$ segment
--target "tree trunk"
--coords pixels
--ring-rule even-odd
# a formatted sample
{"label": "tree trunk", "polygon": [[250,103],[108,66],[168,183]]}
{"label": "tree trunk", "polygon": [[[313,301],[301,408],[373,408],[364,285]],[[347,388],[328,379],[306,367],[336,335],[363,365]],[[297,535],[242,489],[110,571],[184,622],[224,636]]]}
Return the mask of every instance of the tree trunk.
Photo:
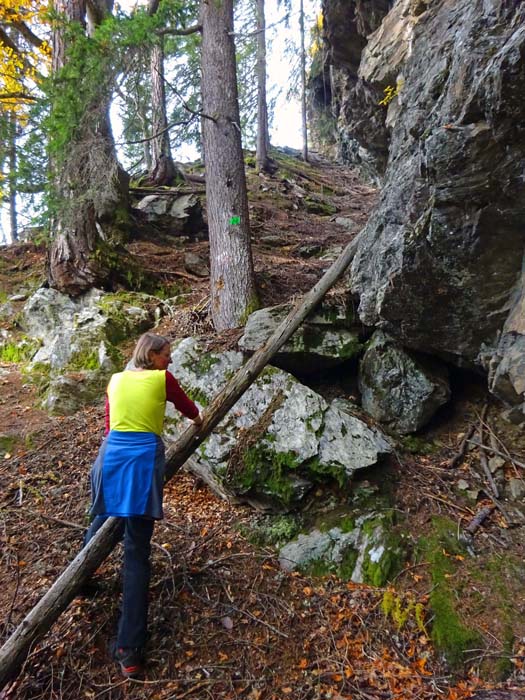
{"label": "tree trunk", "polygon": [[[327,292],[342,275],[354,257],[358,242],[357,236],[346,248],[321,279],[294,307],[262,348],[255,353],[239,370],[212,402],[204,414],[202,427],[189,426],[167,451],[167,462],[166,479],[170,479],[211,432],[259,375],[273,356],[292,335]],[[89,543],[86,548],[82,550],[40,601],[26,617],[0,650],[0,689],[17,674],[28,652],[67,607],[91,573],[97,569],[116,544],[117,518],[109,518]]]}
{"label": "tree trunk", "polygon": [[10,112],[8,116],[9,122],[8,126],[9,130],[9,205],[10,227],[10,235],[12,243],[18,241],[17,200],[17,146],[16,142],[17,136],[17,120],[15,112]]}
{"label": "tree trunk", "polygon": [[303,0],[300,0],[300,17],[301,55],[300,54],[301,68],[301,102],[302,124],[303,145],[302,150],[303,161],[308,162],[308,142],[307,123],[306,100],[306,63],[305,40],[304,17],[304,4]]}
{"label": "tree trunk", "polygon": [[[129,209],[128,196],[128,177],[117,161],[109,117],[110,90],[108,84],[101,84],[97,90],[90,86],[90,90],[96,94],[85,107],[74,135],[66,145],[60,163],[54,161],[57,194],[58,200],[58,212],[47,262],[49,284],[60,291],[75,296],[94,286],[109,287],[118,267],[118,256],[114,249],[125,239],[125,228]],[[77,22],[86,28],[86,5],[84,0],[59,0],[54,8],[65,16],[68,22]],[[56,75],[65,66],[66,56],[65,29],[59,26],[53,34],[53,70]],[[111,0],[103,0],[97,5],[92,2],[90,20],[92,24],[100,21],[109,11]],[[79,93],[85,89],[83,82],[90,79],[89,72],[79,68]]]}
{"label": "tree trunk", "polygon": [[150,67],[152,90],[151,98],[152,102],[152,131],[153,137],[151,142],[152,156],[152,164],[149,179],[152,185],[170,185],[175,178],[177,172],[171,152],[166,111],[166,99],[164,73],[164,45],[163,38],[159,36],[158,43],[154,44],[151,50]]}
{"label": "tree trunk", "polygon": [[258,307],[251,250],[248,205],[241,139],[236,74],[235,51],[233,39],[233,0],[202,0],[202,67],[203,141],[205,162],[207,207],[210,245],[211,289],[211,316],[216,329],[221,330],[241,325],[251,311]]}
{"label": "tree trunk", "polygon": [[267,171],[269,168],[269,161],[268,156],[269,142],[268,118],[266,84],[266,47],[265,24],[265,0],[257,0],[257,63],[256,67],[258,86],[258,90],[257,103],[258,107],[257,128],[256,157],[256,164],[258,171]]}

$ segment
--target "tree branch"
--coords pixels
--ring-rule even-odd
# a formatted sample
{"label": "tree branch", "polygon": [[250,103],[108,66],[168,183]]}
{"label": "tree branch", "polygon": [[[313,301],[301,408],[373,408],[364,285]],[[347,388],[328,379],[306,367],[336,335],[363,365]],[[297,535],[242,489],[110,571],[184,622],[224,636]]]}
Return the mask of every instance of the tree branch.
{"label": "tree branch", "polygon": [[153,140],[164,133],[176,126],[187,125],[193,121],[193,117],[188,120],[176,122],[171,123],[166,127],[151,136],[136,140],[126,141],[121,141],[115,145],[128,145],[144,143]]}
{"label": "tree branch", "polygon": [[28,100],[26,101],[36,102],[37,98],[27,93],[21,92],[13,92],[11,93],[0,93],[0,101],[8,100],[13,99]]}
{"label": "tree branch", "polygon": [[0,25],[0,42],[13,51],[18,55],[22,55],[22,53],[18,47]]}
{"label": "tree branch", "polygon": [[216,123],[217,119],[209,115],[204,114],[201,110],[197,111],[193,110],[186,102],[182,96],[172,84],[167,80],[165,76],[162,76],[165,83],[170,89],[181,101],[183,106],[187,111],[196,116],[209,119]]}
{"label": "tree branch", "polygon": [[16,21],[11,23],[14,28],[23,36],[25,40],[33,46],[40,49],[45,42],[37,36],[24,22],[20,21]]}
{"label": "tree branch", "polygon": [[187,28],[181,29],[173,29],[168,28],[156,31],[155,33],[159,36],[169,35],[180,36],[185,36],[200,32],[202,29],[202,24],[198,24]]}

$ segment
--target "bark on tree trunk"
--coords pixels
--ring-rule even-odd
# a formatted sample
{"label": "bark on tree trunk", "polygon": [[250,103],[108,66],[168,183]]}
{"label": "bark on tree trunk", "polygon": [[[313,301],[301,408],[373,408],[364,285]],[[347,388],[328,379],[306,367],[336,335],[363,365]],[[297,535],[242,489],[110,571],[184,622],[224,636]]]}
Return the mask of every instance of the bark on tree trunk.
{"label": "bark on tree trunk", "polygon": [[233,0],[203,0],[201,8],[202,40],[202,85],[203,121],[202,125],[206,175],[207,208],[209,229],[211,280],[211,314],[215,329],[221,330],[238,326],[257,305],[250,237],[248,205],[241,140],[236,74],[235,51],[233,40]]}
{"label": "bark on tree trunk", "polygon": [[170,185],[175,177],[177,172],[171,152],[166,111],[166,98],[164,74],[164,53],[163,38],[159,37],[158,43],[154,44],[151,50],[150,67],[152,90],[152,133],[154,137],[151,142],[152,154],[152,164],[149,179],[152,185]]}
{"label": "bark on tree trunk", "polygon": [[[118,163],[109,118],[110,90],[101,84],[100,91],[86,107],[74,136],[66,146],[59,168],[56,178],[56,188],[59,200],[59,212],[54,229],[54,237],[48,253],[48,281],[51,287],[75,296],[94,286],[110,287],[116,266],[116,253],[111,264],[109,251],[125,239],[125,220],[129,209],[128,194],[128,177]],[[86,4],[84,0],[59,0],[54,7],[70,22],[78,22],[81,26],[86,27]],[[55,73],[63,67],[66,60],[65,29],[59,26],[54,32],[53,69]],[[112,0],[101,0],[100,4],[91,6],[90,24],[102,19],[110,10]],[[80,72],[79,81],[89,80],[89,76]]]}
{"label": "bark on tree trunk", "polygon": [[17,121],[15,112],[11,112],[9,116],[9,198],[10,234],[12,244],[18,240],[18,227],[17,204],[17,178],[16,174],[17,168],[17,147],[16,143],[17,135]]}
{"label": "bark on tree trunk", "polygon": [[266,47],[265,24],[265,0],[257,0],[257,64],[256,68],[258,85],[258,95],[257,100],[258,107],[257,130],[256,155],[256,164],[258,171],[267,171],[269,168],[268,152],[269,148],[269,139],[266,82]]}
{"label": "bark on tree trunk", "polygon": [[302,156],[304,161],[308,162],[308,139],[307,124],[306,101],[306,62],[305,41],[304,18],[304,5],[303,0],[300,0],[300,24],[301,46],[301,95],[302,129],[303,139]]}
{"label": "bark on tree trunk", "polygon": [[[321,279],[292,309],[263,347],[254,354],[216,397],[205,412],[202,426],[198,429],[192,424],[167,451],[167,462],[166,479],[170,479],[205,439],[262,371],[271,358],[290,337],[344,272],[354,257],[358,244],[357,236],[346,248]],[[0,650],[0,689],[17,674],[28,652],[67,607],[91,573],[97,569],[116,544],[117,518],[109,518],[86,547],[82,550],[40,601],[26,617]]]}

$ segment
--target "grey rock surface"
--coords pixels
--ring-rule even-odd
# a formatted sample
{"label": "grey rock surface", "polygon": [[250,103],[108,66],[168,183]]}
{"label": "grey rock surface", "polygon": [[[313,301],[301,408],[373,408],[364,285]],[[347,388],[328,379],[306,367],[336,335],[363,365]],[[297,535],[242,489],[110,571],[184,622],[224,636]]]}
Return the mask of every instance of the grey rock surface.
{"label": "grey rock surface", "polygon": [[416,431],[427,423],[439,408],[450,399],[450,388],[448,380],[448,371],[444,365],[435,360],[417,357],[412,353],[408,353],[382,331],[376,331],[360,363],[359,376],[359,384],[363,408],[384,426],[399,434],[407,434]]}
{"label": "grey rock surface", "polygon": [[[361,328],[356,324],[350,299],[339,302],[322,304],[317,310],[313,312],[273,358],[273,364],[293,372],[306,374],[335,366],[356,356],[361,350],[360,332]],[[262,347],[291,309],[291,305],[282,305],[258,310],[249,316],[243,335],[239,341],[239,347],[245,352],[253,352]]]}
{"label": "grey rock surface", "polygon": [[366,326],[376,326],[396,337],[406,347],[441,357],[457,365],[488,372],[490,390],[509,406],[524,407],[525,345],[522,267],[525,202],[525,106],[519,96],[525,92],[525,4],[503,0],[458,0],[454,2],[430,2],[426,0],[323,0],[324,31],[329,72],[324,69],[323,82],[330,82],[327,97],[336,116],[341,158],[357,165],[382,184],[381,199],[364,230],[348,279],[348,286],[360,297],[359,316]]}
{"label": "grey rock surface", "polygon": [[[188,462],[189,468],[196,473],[221,497],[248,502],[260,508],[277,511],[290,510],[298,505],[315,482],[329,474],[343,485],[348,483],[355,471],[376,463],[391,450],[388,440],[351,414],[351,404],[342,400],[333,405],[329,404],[318,394],[281,369],[267,367]],[[234,351],[206,353],[197,340],[189,338],[180,342],[173,352],[170,368],[188,394],[202,407],[206,406],[244,362],[243,354]],[[168,405],[167,438],[171,439],[178,434],[184,419]]]}

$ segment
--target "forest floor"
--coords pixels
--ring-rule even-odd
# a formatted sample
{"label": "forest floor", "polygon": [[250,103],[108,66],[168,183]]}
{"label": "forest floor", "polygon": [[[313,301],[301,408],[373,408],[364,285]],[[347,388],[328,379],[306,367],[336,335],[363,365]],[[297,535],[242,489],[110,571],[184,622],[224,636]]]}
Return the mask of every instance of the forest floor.
{"label": "forest floor", "polygon": [[[513,454],[502,467],[505,481],[520,480],[525,458],[524,432],[500,418],[503,407],[487,396],[482,379],[453,372],[453,400],[417,438],[400,443],[388,469],[403,527],[410,534],[408,563],[387,589],[344,582],[334,577],[313,578],[280,570],[273,548],[254,544],[248,534],[255,515],[251,508],[222,502],[189,473],[180,472],[165,490],[165,519],[156,526],[153,550],[147,675],[144,681],[124,681],[106,651],[118,618],[120,556],[119,547],[98,570],[92,596],[78,597],[31,652],[19,677],[0,692],[2,700],[100,699],[203,700],[342,700],[460,698],[523,698],[525,643],[525,558],[523,530],[525,519],[515,504],[499,503],[474,535],[471,549],[460,548],[450,535],[450,527],[460,533],[484,507],[494,505],[475,450],[469,449],[454,469],[449,464],[469,428],[482,420],[493,447]],[[103,435],[103,401],[68,417],[49,416],[38,409],[38,397],[17,364],[0,364],[1,403],[0,408],[0,642],[4,642],[80,549],[89,503],[88,473]],[[309,290],[366,220],[378,194],[347,169],[319,161],[309,166],[291,159],[273,176],[261,177],[249,172],[254,261],[263,306],[287,301]],[[189,275],[183,264],[188,249],[206,258],[207,242],[196,240],[148,240],[135,240],[129,247],[165,285],[176,285],[185,302],[161,323],[160,331],[174,339],[197,333],[215,344],[234,345],[240,333],[213,334],[207,315],[208,279]],[[0,285],[6,297],[18,292],[30,278],[43,281],[45,252],[33,243],[0,248]],[[440,649],[444,640],[434,632],[430,600],[443,589],[450,590],[455,614],[473,645],[452,669]],[[325,396],[349,395],[333,374],[318,379],[314,388]],[[395,602],[385,615],[385,593]],[[360,483],[381,477],[371,471]]]}

